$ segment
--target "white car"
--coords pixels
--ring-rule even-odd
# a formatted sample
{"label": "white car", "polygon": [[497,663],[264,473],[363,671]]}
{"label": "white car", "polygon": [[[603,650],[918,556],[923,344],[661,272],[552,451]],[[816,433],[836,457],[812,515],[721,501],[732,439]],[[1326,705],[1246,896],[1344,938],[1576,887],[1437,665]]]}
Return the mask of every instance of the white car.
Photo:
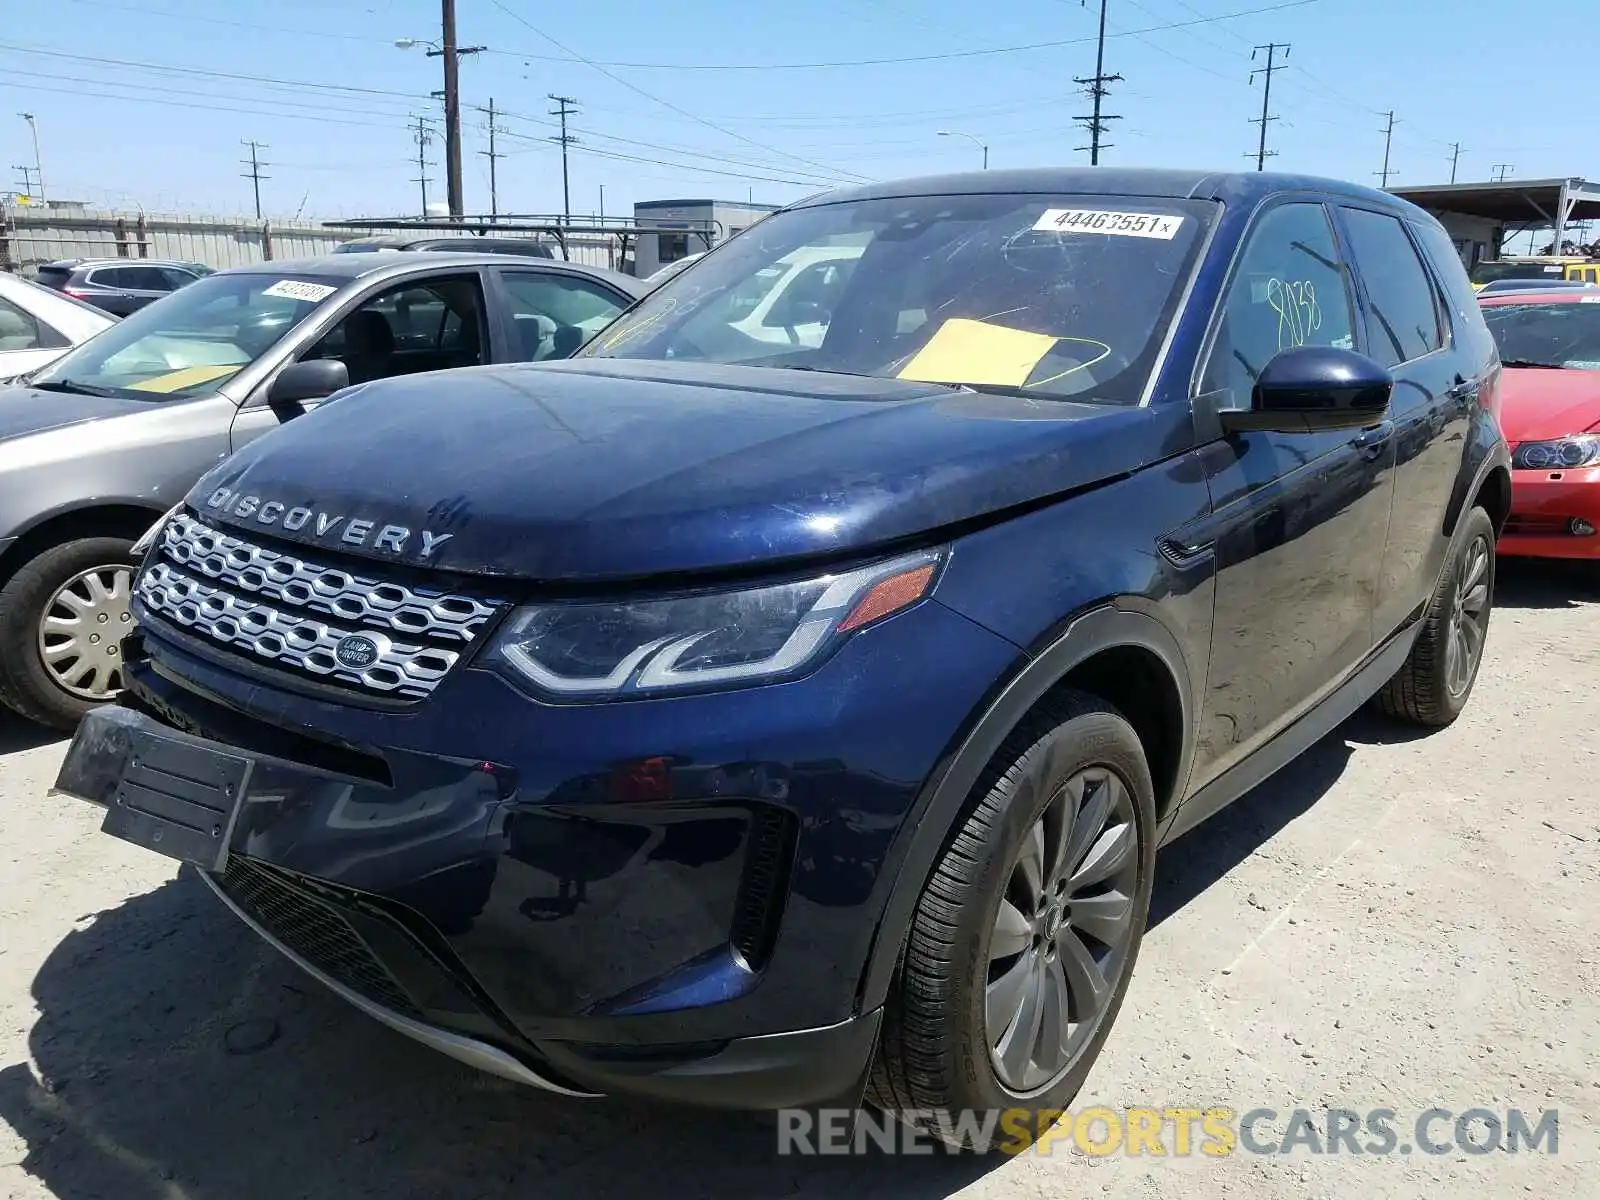
{"label": "white car", "polygon": [[811,348],[820,346],[831,316],[831,308],[863,251],[862,246],[810,246],[795,250],[757,273],[749,280],[747,294],[733,298],[736,309],[744,309],[743,315],[730,322],[732,327],[762,342]]}
{"label": "white car", "polygon": [[644,282],[652,287],[658,286],[679,273],[703,256],[707,252],[701,251],[670,262],[645,277]]}
{"label": "white car", "polygon": [[74,299],[16,276],[0,273],[0,382],[8,381],[41,368],[75,347],[116,323],[117,318]]}

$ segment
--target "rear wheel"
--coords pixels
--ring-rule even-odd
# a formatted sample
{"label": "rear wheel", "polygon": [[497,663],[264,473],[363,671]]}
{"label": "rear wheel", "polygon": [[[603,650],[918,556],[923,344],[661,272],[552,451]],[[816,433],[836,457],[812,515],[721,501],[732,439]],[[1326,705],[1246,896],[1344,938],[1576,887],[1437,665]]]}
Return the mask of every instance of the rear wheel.
{"label": "rear wheel", "polygon": [[44,551],[17,571],[0,591],[0,698],[23,716],[68,731],[91,709],[116,697],[122,686],[121,640],[132,630],[131,587],[135,568],[131,558],[131,541],[122,538],[98,537],[74,540]]}
{"label": "rear wheel", "polygon": [[[1028,1139],[1039,1136],[1039,1113],[1065,1108],[1084,1082],[1122,1002],[1147,918],[1154,853],[1154,797],[1148,766],[1135,730],[1112,707],[1094,697],[1070,692],[1025,723],[1001,748],[976,807],[959,828],[924,889],[891,991],[867,1098],[885,1112],[947,1113],[945,1120],[920,1118],[929,1132],[956,1146],[971,1146],[956,1120],[965,1110],[1029,1109]],[[1015,1138],[1016,1128],[1010,1123],[997,1137]]]}
{"label": "rear wheel", "polygon": [[1406,663],[1375,697],[1377,704],[1386,715],[1436,729],[1450,724],[1462,713],[1478,676],[1492,611],[1496,564],[1494,524],[1485,509],[1476,506],[1464,517],[1453,558],[1444,571],[1423,618],[1422,626]]}

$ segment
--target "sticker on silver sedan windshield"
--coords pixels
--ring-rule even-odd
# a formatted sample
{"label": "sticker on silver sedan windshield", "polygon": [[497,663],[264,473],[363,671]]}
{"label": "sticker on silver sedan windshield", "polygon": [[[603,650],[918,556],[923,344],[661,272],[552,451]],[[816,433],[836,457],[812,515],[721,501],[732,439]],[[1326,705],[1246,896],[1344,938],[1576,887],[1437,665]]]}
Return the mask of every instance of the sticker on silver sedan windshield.
{"label": "sticker on silver sedan windshield", "polygon": [[262,295],[266,296],[318,303],[338,290],[336,286],[293,280],[282,280],[262,290]]}
{"label": "sticker on silver sedan windshield", "polygon": [[1081,209],[1046,209],[1032,228],[1036,231],[1055,231],[1069,233],[1090,233],[1172,240],[1182,227],[1185,218],[1180,215],[1157,214]]}

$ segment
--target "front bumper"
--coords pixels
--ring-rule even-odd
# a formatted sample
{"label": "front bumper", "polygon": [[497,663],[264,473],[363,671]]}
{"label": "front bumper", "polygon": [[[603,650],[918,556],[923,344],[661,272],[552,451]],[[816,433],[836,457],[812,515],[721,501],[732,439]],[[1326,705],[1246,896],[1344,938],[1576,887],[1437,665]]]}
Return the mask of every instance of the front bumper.
{"label": "front bumper", "polygon": [[757,1109],[854,1100],[869,1060],[879,1015],[859,1006],[860,978],[894,879],[903,816],[992,680],[1003,676],[1016,651],[1010,645],[931,602],[850,642],[815,677],[760,691],[581,709],[533,704],[487,671],[458,670],[435,698],[406,713],[372,711],[277,691],[148,625],[127,644],[125,702],[86,717],[63,764],[57,790],[107,806],[106,831],[194,865],[251,925],[335,989],[398,1030],[476,1065],[571,1094],[620,1093]]}
{"label": "front bumper", "polygon": [[[1499,554],[1530,557],[1569,559],[1600,559],[1600,467],[1565,471],[1513,470],[1511,514],[1497,547]],[[1582,533],[1584,526],[1584,522],[1592,532]]]}

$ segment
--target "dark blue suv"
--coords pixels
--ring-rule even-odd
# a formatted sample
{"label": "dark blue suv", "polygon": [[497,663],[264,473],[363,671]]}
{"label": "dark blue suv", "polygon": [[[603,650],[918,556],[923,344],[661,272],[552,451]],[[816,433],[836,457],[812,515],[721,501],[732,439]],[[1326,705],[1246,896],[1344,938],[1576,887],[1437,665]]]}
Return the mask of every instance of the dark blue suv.
{"label": "dark blue suv", "polygon": [[1102,170],[991,172],[885,184],[814,198],[773,215],[644,299],[569,362],[442,372],[363,384],[222,462],[148,537],[121,700],[80,726],[57,788],[107,807],[106,831],[185,861],[255,930],[355,1005],[425,1043],[507,1077],[574,1095],[617,1093],[744,1107],[874,1104],[897,1112],[1064,1107],[1085,1078],[1123,998],[1146,922],[1156,850],[1280,768],[1368,701],[1426,727],[1452,722],[1473,690],[1491,614],[1495,541],[1510,502],[1508,457],[1495,414],[1499,364],[1456,251],[1435,219],[1386,193],[1310,177]]}

